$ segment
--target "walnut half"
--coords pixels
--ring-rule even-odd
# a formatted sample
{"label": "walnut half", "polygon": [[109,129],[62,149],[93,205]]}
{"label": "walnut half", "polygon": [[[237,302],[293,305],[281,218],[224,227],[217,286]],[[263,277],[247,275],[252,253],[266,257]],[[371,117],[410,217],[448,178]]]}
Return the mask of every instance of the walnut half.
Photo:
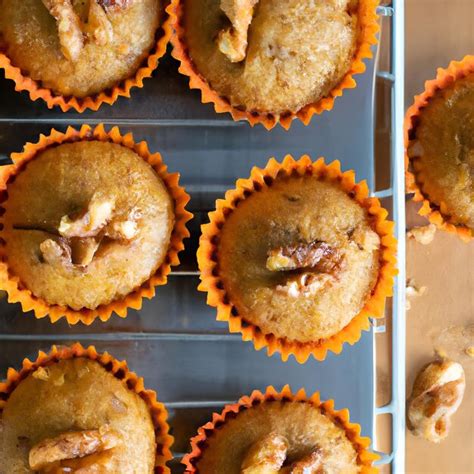
{"label": "walnut half", "polygon": [[424,367],[418,375],[414,383],[412,394],[408,402],[408,415],[409,427],[414,435],[422,437],[430,441],[437,443],[446,438],[449,432],[451,417],[458,409],[462,401],[465,389],[465,377],[463,367],[458,363],[447,360],[433,362]]}
{"label": "walnut half", "polygon": [[64,461],[80,458],[86,459],[89,456],[109,450],[119,445],[120,441],[118,434],[107,426],[104,426],[99,429],[93,430],[76,431],[63,433],[53,438],[47,438],[32,447],[29,453],[29,460],[30,468],[35,471],[50,471],[54,467],[55,463],[60,463],[61,468]]}

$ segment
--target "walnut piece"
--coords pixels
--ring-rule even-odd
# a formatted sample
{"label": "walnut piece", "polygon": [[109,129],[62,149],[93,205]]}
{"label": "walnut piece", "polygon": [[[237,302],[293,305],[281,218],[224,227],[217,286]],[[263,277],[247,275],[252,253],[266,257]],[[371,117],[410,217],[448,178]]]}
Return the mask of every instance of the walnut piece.
{"label": "walnut piece", "polygon": [[70,241],[71,253],[72,259],[72,263],[79,266],[85,266],[89,265],[92,261],[95,254],[98,249],[101,242],[101,239],[91,237],[87,238],[71,238]]}
{"label": "walnut piece", "polygon": [[295,462],[290,466],[284,468],[280,470],[279,474],[319,474],[323,472],[323,459],[321,450],[319,448],[315,448],[312,452],[302,458],[302,459]]}
{"label": "walnut piece", "polygon": [[278,474],[286,458],[288,446],[289,445],[285,437],[272,433],[258,441],[251,446],[242,463],[241,468],[241,474]]}
{"label": "walnut piece", "polygon": [[411,309],[411,303],[410,298],[421,296],[424,294],[427,288],[426,286],[418,286],[413,279],[407,279],[406,284],[406,299],[405,306],[407,311]]}
{"label": "walnut piece", "polygon": [[253,17],[254,8],[259,0],[221,0],[220,7],[229,19],[232,25],[231,27],[220,31],[217,39],[217,43],[220,51],[232,62],[239,62],[245,59],[248,42],[248,30]]}
{"label": "walnut piece", "polygon": [[342,257],[341,252],[328,244],[321,241],[315,240],[309,243],[300,243],[274,249],[269,252],[266,264],[267,269],[271,271],[287,271],[299,269],[309,269],[320,272],[328,273],[334,270],[340,264]]}
{"label": "walnut piece", "polygon": [[39,247],[43,257],[44,261],[54,267],[66,267],[72,264],[71,249],[65,239],[59,238],[58,240],[48,239],[42,242]]}
{"label": "walnut piece", "polygon": [[287,466],[283,466],[286,460],[288,448],[288,441],[282,436],[275,433],[271,433],[252,445],[246,455],[242,463],[240,474],[318,474],[322,472],[323,460],[321,450],[317,447],[307,455]]}
{"label": "walnut piece", "polygon": [[84,45],[83,33],[81,27],[81,22],[79,17],[74,10],[71,0],[41,0],[50,13],[55,19],[57,23],[59,39],[61,47],[61,51],[66,58],[71,61],[76,61]]}
{"label": "walnut piece", "polygon": [[465,389],[465,377],[463,367],[458,363],[447,360],[433,362],[424,367],[418,375],[414,383],[412,394],[408,402],[408,415],[409,427],[416,436],[422,437],[431,442],[438,443],[448,436],[452,416],[458,409],[462,401]]}
{"label": "walnut piece", "polygon": [[285,285],[278,285],[276,288],[278,292],[284,293],[293,298],[297,298],[302,295],[306,296],[314,294],[319,291],[332,281],[335,279],[332,275],[325,273],[319,273],[303,272],[287,279]]}
{"label": "walnut piece", "polygon": [[105,9],[101,6],[97,0],[91,0],[89,4],[88,18],[87,22],[84,26],[84,32],[90,40],[91,39],[96,45],[103,46],[109,43],[113,40],[113,28],[112,24],[107,16]]}
{"label": "walnut piece", "polygon": [[407,232],[407,238],[412,239],[421,244],[426,245],[430,244],[433,240],[436,232],[436,227],[433,223],[425,226],[415,227],[411,229]]}
{"label": "walnut piece", "polygon": [[101,7],[107,10],[115,10],[126,9],[130,7],[134,2],[136,0],[97,0]]}
{"label": "walnut piece", "polygon": [[41,474],[109,474],[113,472],[113,456],[116,449],[110,449],[105,451],[80,458],[60,461],[53,463],[38,472]]}
{"label": "walnut piece", "polygon": [[111,220],[115,205],[114,200],[105,197],[99,193],[95,193],[90,202],[87,209],[77,215],[71,216],[62,216],[58,230],[61,236],[70,238],[73,237],[79,237],[83,238],[96,236],[101,229]]}
{"label": "walnut piece", "polygon": [[81,458],[111,449],[119,445],[120,441],[118,434],[111,430],[107,425],[97,430],[89,430],[69,432],[62,433],[54,438],[49,438],[42,441],[32,447],[29,453],[29,460],[30,468],[35,471],[42,470],[49,470],[49,468],[54,467],[54,463]]}

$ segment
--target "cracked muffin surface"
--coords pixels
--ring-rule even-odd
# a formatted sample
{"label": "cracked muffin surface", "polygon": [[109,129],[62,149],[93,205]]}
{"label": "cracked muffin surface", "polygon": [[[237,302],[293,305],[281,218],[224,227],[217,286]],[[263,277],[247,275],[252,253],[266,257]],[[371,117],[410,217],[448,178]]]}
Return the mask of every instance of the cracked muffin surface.
{"label": "cracked muffin surface", "polygon": [[343,428],[339,426],[312,404],[305,402],[268,401],[241,411],[234,417],[227,420],[208,437],[200,458],[196,466],[200,474],[255,474],[259,473],[278,474],[315,473],[322,472],[330,474],[342,473],[349,474],[360,472],[357,460],[357,450],[347,437]]}
{"label": "cracked muffin surface", "polygon": [[66,96],[85,97],[108,89],[133,76],[155,44],[155,34],[163,19],[163,6],[160,0],[125,0],[121,1],[99,0],[23,0],[19,2],[15,0],[0,0],[0,28],[6,47],[6,53],[14,65],[19,68],[30,77],[58,94]]}
{"label": "cracked muffin surface", "polygon": [[300,342],[313,342],[330,337],[344,328],[363,308],[377,281],[380,265],[380,237],[372,228],[366,210],[335,184],[311,176],[276,178],[270,186],[255,192],[240,202],[235,210],[227,216],[220,234],[217,258],[220,276],[227,296],[244,320],[255,325],[265,334],[273,334],[277,337]]}
{"label": "cracked muffin surface", "polygon": [[322,1],[290,0],[238,0],[184,0],[184,18],[185,38],[191,58],[197,70],[220,96],[227,98],[232,106],[246,110],[279,115],[288,112],[295,112],[307,105],[318,101],[330,92],[342,79],[349,69],[357,47],[358,37],[358,20],[357,15],[359,0],[328,0]]}
{"label": "cracked muffin surface", "polygon": [[57,304],[77,310],[84,308],[92,309],[124,297],[135,290],[155,273],[166,257],[174,224],[174,203],[164,183],[147,162],[131,150],[120,145],[97,141],[82,141],[49,148],[41,152],[20,171],[13,182],[7,184],[8,197],[3,206],[5,210],[3,235],[9,270],[35,296],[43,299],[49,304]]}
{"label": "cracked muffin surface", "polygon": [[450,86],[438,92],[421,111],[416,126],[412,143],[409,148],[408,153],[414,161],[415,171],[421,171],[425,178],[419,184],[424,194],[436,205],[440,208],[442,214],[450,217],[450,222],[474,229],[474,72],[464,78],[459,79]]}
{"label": "cracked muffin surface", "polygon": [[37,370],[29,375],[14,389],[6,403],[1,416],[0,445],[1,473],[15,474],[75,472],[144,474],[153,472],[156,448],[153,422],[147,405],[137,394],[126,387],[125,383],[106,370],[97,362],[84,358],[77,358],[57,362]]}

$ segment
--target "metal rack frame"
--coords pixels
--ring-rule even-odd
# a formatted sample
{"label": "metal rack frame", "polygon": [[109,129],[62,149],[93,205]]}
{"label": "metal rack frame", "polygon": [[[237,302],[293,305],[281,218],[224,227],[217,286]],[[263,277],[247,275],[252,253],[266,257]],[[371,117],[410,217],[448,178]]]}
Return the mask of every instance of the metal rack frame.
{"label": "metal rack frame", "polygon": [[[391,19],[391,71],[378,71],[377,76],[391,85],[391,187],[372,193],[379,198],[391,198],[398,242],[398,263],[399,273],[396,279],[391,311],[392,317],[392,390],[390,403],[381,407],[375,406],[375,383],[373,398],[373,430],[375,440],[375,423],[378,415],[390,414],[392,418],[392,449],[390,453],[381,453],[379,464],[392,464],[392,472],[398,474],[404,472],[405,456],[405,237],[404,145],[403,141],[404,90],[404,0],[393,0],[390,5],[380,6],[377,13]],[[223,341],[240,341],[240,335],[228,334],[224,329],[222,332],[170,331],[149,334],[138,332],[99,332],[75,331],[61,334],[43,333],[3,334],[0,329],[0,341],[71,341],[76,340],[96,342],[127,341],[138,341],[153,338],[162,341],[198,341],[202,342]],[[37,125],[47,125],[55,123],[72,125],[86,123],[92,124],[102,122],[122,126],[165,127],[194,126],[193,121],[174,119],[157,119],[112,117],[109,119],[91,114],[80,116],[76,114],[23,117],[14,114],[0,118],[0,124],[17,125],[33,123]],[[176,400],[166,401],[166,406],[170,409],[218,408],[235,400]],[[236,123],[227,118],[214,119],[210,116],[195,123],[200,127],[240,127],[248,125],[241,123]],[[180,267],[172,272],[172,277],[196,277],[199,273],[191,267]],[[208,190],[214,196],[222,195],[226,188],[218,185]],[[374,326],[370,337],[376,338],[377,333],[385,331],[385,325]],[[375,170],[368,177],[370,189],[375,189]],[[372,369],[375,377],[375,354]],[[174,452],[175,457],[180,457],[184,453]],[[192,185],[186,187],[192,192]]]}

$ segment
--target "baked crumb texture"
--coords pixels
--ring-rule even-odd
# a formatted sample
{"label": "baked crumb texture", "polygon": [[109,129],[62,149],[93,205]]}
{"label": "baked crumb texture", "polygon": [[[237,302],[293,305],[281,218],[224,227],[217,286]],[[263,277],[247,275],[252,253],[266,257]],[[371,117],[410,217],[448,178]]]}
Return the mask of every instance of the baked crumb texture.
{"label": "baked crumb texture", "polygon": [[343,473],[374,473],[378,471],[371,465],[377,456],[369,451],[370,439],[360,437],[360,426],[350,423],[348,410],[334,411],[334,401],[321,402],[318,392],[308,398],[303,390],[293,394],[287,385],[279,393],[272,387],[267,387],[265,394],[255,390],[250,396],[243,396],[237,404],[226,406],[222,413],[213,415],[213,419],[198,430],[198,435],[191,439],[191,452],[182,459],[188,474],[212,474],[216,473],[237,474],[296,474],[324,472],[330,474]]}
{"label": "baked crumb texture", "polygon": [[49,137],[42,136],[37,144],[27,144],[23,153],[12,155],[15,165],[2,172],[2,237],[0,270],[2,288],[8,291],[10,302],[21,302],[24,311],[33,310],[38,318],[49,315],[53,322],[65,316],[72,325],[79,321],[89,324],[97,317],[105,321],[115,312],[124,317],[128,307],[140,309],[142,297],[153,297],[155,285],[165,284],[172,265],[179,264],[177,254],[183,247],[183,239],[189,235],[184,224],[192,217],[184,208],[190,197],[179,187],[177,174],[168,174],[159,154],[151,154],[145,143],[135,144],[131,134],[122,137],[117,127],[108,132],[100,125],[93,129],[85,125],[79,130],[69,129],[65,134],[53,131]]}
{"label": "baked crumb texture", "polygon": [[150,77],[164,53],[171,34],[170,18],[165,12],[165,5],[160,0],[21,0],[3,0],[0,18],[0,31],[6,48],[0,54],[0,67],[5,68],[5,76],[15,82],[17,90],[27,90],[32,100],[44,99],[49,107],[58,106],[64,111],[71,109],[81,112],[87,109],[97,110],[102,103],[113,104],[119,96],[130,97],[131,87],[143,87],[143,79]]}
{"label": "baked crumb texture", "polygon": [[414,104],[408,109],[405,121],[405,132],[407,189],[414,193],[414,201],[422,203],[419,214],[425,216],[440,229],[456,234],[465,241],[472,239],[474,224],[474,56],[467,56],[461,61],[452,61],[447,69],[439,69],[436,79],[425,82],[425,91],[415,98]]}
{"label": "baked crumb texture", "polygon": [[246,119],[252,124],[261,122],[269,129],[279,122],[287,129],[296,115],[307,124],[313,114],[332,109],[334,97],[342,95],[343,89],[357,86],[352,76],[366,70],[362,59],[371,57],[370,46],[376,43],[377,21],[375,0],[341,0],[317,1],[295,0],[173,0],[170,10],[176,34],[172,40],[174,44],[173,55],[181,61],[180,72],[190,77],[190,87],[201,89],[203,102],[214,102],[216,112],[230,112],[235,120]]}
{"label": "baked crumb texture", "polygon": [[465,389],[465,374],[461,364],[448,360],[440,360],[431,363],[424,367],[417,376],[414,383],[412,394],[408,402],[407,412],[408,426],[415,436],[421,437],[437,444],[448,436],[451,424],[451,419],[461,404]]}
{"label": "baked crumb texture", "polygon": [[155,392],[143,388],[143,380],[128,370],[126,363],[118,361],[106,353],[98,354],[93,346],[86,348],[77,343],[72,346],[59,348],[54,346],[48,354],[40,352],[36,361],[24,360],[20,371],[9,369],[6,382],[0,384],[0,419],[2,427],[0,434],[0,458],[8,473],[24,474],[62,472],[87,472],[154,473],[156,466],[162,473],[169,473],[166,463],[171,457],[172,437],[168,434],[167,413],[164,405],[157,401]]}
{"label": "baked crumb texture", "polygon": [[210,224],[203,226],[198,253],[198,260],[202,282],[199,289],[208,292],[208,304],[217,307],[217,320],[228,321],[230,332],[241,332],[244,340],[252,340],[256,349],[267,347],[269,355],[279,351],[285,361],[291,353],[302,363],[311,355],[321,360],[329,350],[340,353],[344,342],[355,343],[360,337],[362,329],[368,328],[368,316],[382,316],[386,294],[390,294],[393,285],[395,241],[392,234],[392,224],[385,220],[387,214],[378,201],[368,197],[366,184],[356,184],[353,172],[342,173],[338,161],[326,166],[322,158],[314,163],[306,156],[297,161],[288,155],[281,164],[272,159],[265,169],[253,168],[250,179],[237,181],[237,189],[227,192],[225,201],[217,201],[217,210],[210,214]]}

